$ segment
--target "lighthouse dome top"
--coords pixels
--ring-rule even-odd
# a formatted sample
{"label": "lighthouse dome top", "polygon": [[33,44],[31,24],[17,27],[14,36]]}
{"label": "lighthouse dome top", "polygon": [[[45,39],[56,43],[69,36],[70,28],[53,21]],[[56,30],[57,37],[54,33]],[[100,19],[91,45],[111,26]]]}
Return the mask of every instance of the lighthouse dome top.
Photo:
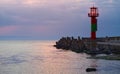
{"label": "lighthouse dome top", "polygon": [[98,17],[99,16],[98,9],[99,8],[92,6],[94,7],[90,7],[90,12],[88,14],[89,17]]}
{"label": "lighthouse dome top", "polygon": [[90,9],[97,9],[99,8],[92,6],[94,7],[90,7]]}

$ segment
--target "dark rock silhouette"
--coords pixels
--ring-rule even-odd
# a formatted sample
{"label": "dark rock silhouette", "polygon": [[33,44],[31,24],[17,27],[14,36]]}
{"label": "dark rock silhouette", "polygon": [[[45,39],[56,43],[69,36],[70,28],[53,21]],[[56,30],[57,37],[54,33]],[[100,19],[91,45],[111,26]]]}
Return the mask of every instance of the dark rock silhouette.
{"label": "dark rock silhouette", "polygon": [[83,52],[85,50],[86,50],[85,44],[84,43],[80,38],[79,36],[78,39],[74,39],[73,37],[63,37],[57,42],[56,43],[55,47],[58,49],[71,50],[78,53]]}
{"label": "dark rock silhouette", "polygon": [[87,67],[86,72],[90,72],[97,71],[97,69],[95,68],[88,68]]}
{"label": "dark rock silhouette", "polygon": [[[57,49],[70,50],[77,53],[86,53],[91,55],[102,54],[113,54],[111,53],[116,54],[120,54],[120,46],[119,45],[109,45],[110,42],[111,44],[111,40],[113,42],[116,42],[116,38],[118,40],[117,43],[118,44],[119,40],[120,42],[120,37],[109,37],[105,38],[107,37],[103,38],[98,38],[94,41],[93,41],[89,38],[82,38],[82,39],[78,36],[79,37],[75,39],[74,37],[62,37],[58,42],[57,40],[56,45],[54,45]],[[104,43],[108,42],[108,45],[106,44],[97,44],[97,42],[103,42]],[[93,43],[91,42],[96,42],[96,46],[95,47],[90,45]],[[90,48],[91,47],[93,48]]]}

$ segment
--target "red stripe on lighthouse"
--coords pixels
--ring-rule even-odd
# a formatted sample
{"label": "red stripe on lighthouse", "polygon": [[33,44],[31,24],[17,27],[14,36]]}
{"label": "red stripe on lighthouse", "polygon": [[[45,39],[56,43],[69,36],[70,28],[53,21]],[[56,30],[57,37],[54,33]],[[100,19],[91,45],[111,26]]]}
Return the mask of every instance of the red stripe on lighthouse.
{"label": "red stripe on lighthouse", "polygon": [[96,32],[91,32],[91,38],[92,40],[96,39]]}
{"label": "red stripe on lighthouse", "polygon": [[94,17],[92,17],[91,20],[91,24],[96,24],[97,26],[97,19]]}

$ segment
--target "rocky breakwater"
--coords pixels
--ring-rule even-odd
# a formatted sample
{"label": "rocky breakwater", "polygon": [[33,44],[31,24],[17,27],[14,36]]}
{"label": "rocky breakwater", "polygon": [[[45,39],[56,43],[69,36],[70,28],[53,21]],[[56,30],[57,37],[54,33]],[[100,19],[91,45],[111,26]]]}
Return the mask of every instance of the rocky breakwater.
{"label": "rocky breakwater", "polygon": [[84,53],[82,52],[93,55],[100,54],[120,54],[120,40],[119,40],[114,37],[115,38],[114,40],[112,36],[112,39],[111,37],[103,38],[98,38],[94,41],[89,38],[83,38],[81,39],[80,37],[76,38],[72,37],[62,37],[58,42],[57,40],[56,45],[54,45],[57,49],[70,50],[74,52],[80,53]]}
{"label": "rocky breakwater", "polygon": [[76,38],[76,39],[73,37],[63,37],[58,41],[57,40],[56,45],[54,45],[57,49],[70,50],[78,53],[83,52],[85,52],[87,50],[85,45],[83,41],[81,41],[83,40],[79,38],[81,37]]}

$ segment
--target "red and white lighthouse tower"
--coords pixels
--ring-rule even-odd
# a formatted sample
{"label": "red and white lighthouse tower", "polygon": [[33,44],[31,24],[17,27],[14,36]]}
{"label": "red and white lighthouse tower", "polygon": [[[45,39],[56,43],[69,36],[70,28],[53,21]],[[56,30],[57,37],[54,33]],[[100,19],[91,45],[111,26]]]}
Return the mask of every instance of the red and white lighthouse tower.
{"label": "red and white lighthouse tower", "polygon": [[94,40],[96,39],[96,35],[97,27],[97,21],[96,17],[100,16],[99,15],[98,10],[98,8],[93,6],[93,7],[90,8],[90,12],[88,14],[89,17],[91,17],[91,39]]}

